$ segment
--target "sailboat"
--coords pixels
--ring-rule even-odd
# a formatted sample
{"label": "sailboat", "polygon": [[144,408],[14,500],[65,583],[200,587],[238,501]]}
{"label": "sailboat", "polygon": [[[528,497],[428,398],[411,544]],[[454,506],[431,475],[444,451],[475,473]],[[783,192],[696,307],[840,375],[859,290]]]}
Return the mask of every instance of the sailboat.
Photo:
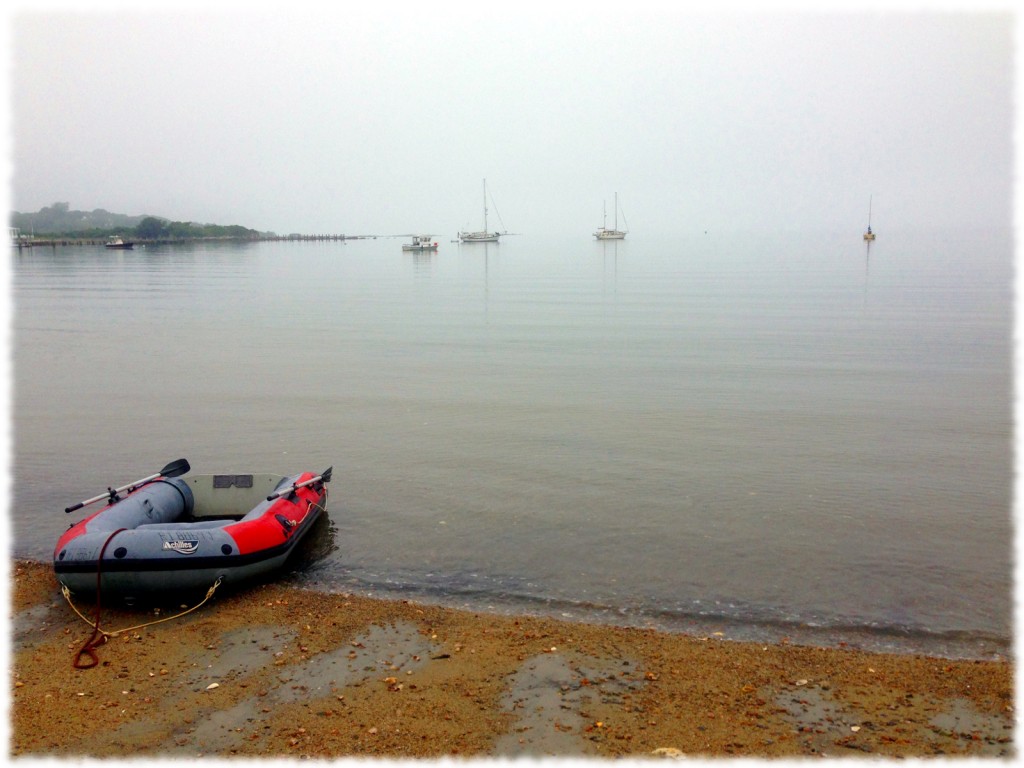
{"label": "sailboat", "polygon": [[864,233],[863,238],[866,241],[875,241],[875,235],[871,227],[871,199],[869,196],[869,214],[867,231]]}
{"label": "sailboat", "polygon": [[607,229],[607,225],[606,206],[604,212],[603,224],[594,234],[598,240],[613,240],[624,239],[627,231],[623,230],[618,230],[618,222],[617,224],[619,206],[617,200],[617,193],[615,193],[615,224],[613,229]]}
{"label": "sailboat", "polygon": [[501,232],[491,232],[487,230],[487,214],[488,214],[487,201],[486,178],[483,181],[483,230],[475,232],[459,232],[458,236],[460,241],[464,243],[473,242],[498,242]]}

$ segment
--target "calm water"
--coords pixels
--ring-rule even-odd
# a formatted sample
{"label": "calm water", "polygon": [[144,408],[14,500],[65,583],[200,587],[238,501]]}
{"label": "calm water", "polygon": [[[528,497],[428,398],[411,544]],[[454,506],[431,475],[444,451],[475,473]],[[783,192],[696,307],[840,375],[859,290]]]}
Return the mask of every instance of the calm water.
{"label": "calm water", "polygon": [[150,248],[115,254],[100,248],[38,248],[13,254],[14,552],[45,561],[70,520],[64,506],[143,476],[184,455],[196,472],[321,470],[334,465],[324,554],[301,578],[324,589],[424,599],[478,609],[519,610],[746,638],[774,637],[972,656],[1009,652],[1012,628],[1012,233],[881,235],[869,252],[856,231],[838,236],[699,236],[674,240],[510,237],[498,245],[442,243],[436,255],[402,253],[400,239]]}

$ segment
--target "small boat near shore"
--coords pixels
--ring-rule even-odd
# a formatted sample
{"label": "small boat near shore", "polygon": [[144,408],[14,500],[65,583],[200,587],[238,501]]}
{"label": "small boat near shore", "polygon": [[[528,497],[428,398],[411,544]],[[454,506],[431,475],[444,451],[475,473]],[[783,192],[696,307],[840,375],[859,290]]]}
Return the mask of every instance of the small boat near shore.
{"label": "small boat near shore", "polygon": [[438,250],[438,243],[432,241],[432,235],[420,235],[418,236],[413,236],[411,244],[402,244],[402,251],[434,251]]}
{"label": "small boat near shore", "polygon": [[179,459],[156,474],[67,508],[68,513],[105,499],[106,503],[101,509],[69,527],[57,541],[52,562],[58,582],[75,594],[102,594],[131,600],[205,589],[220,583],[241,584],[279,571],[302,540],[325,510],[331,468],[318,475],[308,471],[288,476],[268,473],[204,474],[182,477],[190,468],[186,459]]}
{"label": "small boat near shore", "polygon": [[125,241],[121,236],[114,236],[109,238],[105,246],[106,248],[117,249],[132,249],[135,244],[131,241]]}

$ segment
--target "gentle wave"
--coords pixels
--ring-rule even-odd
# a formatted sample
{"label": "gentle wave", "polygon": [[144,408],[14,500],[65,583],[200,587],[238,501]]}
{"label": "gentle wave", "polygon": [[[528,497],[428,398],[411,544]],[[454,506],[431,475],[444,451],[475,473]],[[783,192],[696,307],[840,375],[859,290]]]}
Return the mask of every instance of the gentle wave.
{"label": "gentle wave", "polygon": [[534,591],[537,585],[527,585],[527,589],[516,589],[498,584],[481,585],[481,573],[421,574],[418,580],[400,578],[397,574],[338,573],[328,567],[313,567],[294,576],[303,587],[332,593],[346,592],[385,599],[406,599],[500,613],[538,615],[619,626],[662,630],[701,637],[717,637],[739,641],[786,643],[907,654],[919,654],[958,659],[1005,659],[1013,655],[1012,641],[1007,637],[984,632],[958,630],[936,631],[922,626],[853,619],[841,616],[801,616],[769,606],[743,606],[715,601],[696,601],[691,605],[671,608],[603,603],[545,595]]}

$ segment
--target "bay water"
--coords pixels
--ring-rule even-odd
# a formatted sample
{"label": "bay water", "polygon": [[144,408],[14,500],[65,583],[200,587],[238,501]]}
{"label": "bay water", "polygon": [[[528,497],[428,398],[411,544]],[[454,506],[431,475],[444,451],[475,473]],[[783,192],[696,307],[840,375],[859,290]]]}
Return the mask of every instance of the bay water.
{"label": "bay water", "polygon": [[48,562],[58,535],[72,522],[64,507],[154,472],[183,456],[197,473],[333,471],[324,540],[295,579],[311,588],[432,601],[476,610],[537,613],[694,633],[978,657],[1009,654],[1013,633],[1012,400],[1013,237],[1011,232],[885,232],[870,246],[849,233],[724,233],[600,242],[588,237],[507,236],[498,245],[440,242],[437,253],[404,253],[399,238],[148,246],[128,251],[69,245],[12,251],[12,494],[9,511],[15,555]]}

